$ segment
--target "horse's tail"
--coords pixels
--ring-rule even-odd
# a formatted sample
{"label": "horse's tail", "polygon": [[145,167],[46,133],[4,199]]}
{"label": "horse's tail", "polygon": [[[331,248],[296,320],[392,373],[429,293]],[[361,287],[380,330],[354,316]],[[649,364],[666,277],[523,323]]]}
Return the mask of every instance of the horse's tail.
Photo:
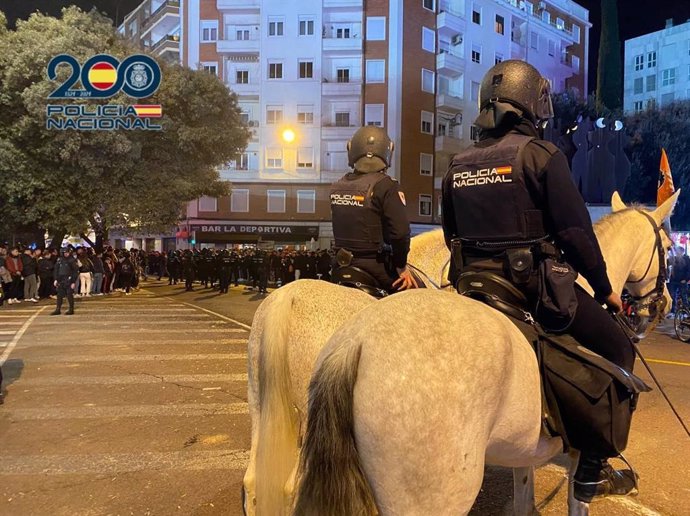
{"label": "horse's tail", "polygon": [[256,515],[261,516],[277,516],[285,514],[285,486],[297,464],[298,452],[298,420],[291,401],[291,387],[288,353],[288,344],[290,321],[294,296],[290,290],[276,291],[270,308],[266,313],[262,338],[259,351],[259,394],[260,422],[258,435],[256,469]]}
{"label": "horse's tail", "polygon": [[375,502],[361,465],[354,438],[353,395],[361,351],[361,344],[346,342],[328,355],[314,374],[309,389],[309,410],[306,435],[302,450],[300,470],[301,476],[294,516],[368,516],[376,513]]}

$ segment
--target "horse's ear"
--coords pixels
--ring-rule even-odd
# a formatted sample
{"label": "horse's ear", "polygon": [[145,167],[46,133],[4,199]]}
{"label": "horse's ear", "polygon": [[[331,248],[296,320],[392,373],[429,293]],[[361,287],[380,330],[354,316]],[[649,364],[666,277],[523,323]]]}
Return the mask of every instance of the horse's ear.
{"label": "horse's ear", "polygon": [[652,215],[658,224],[662,224],[666,219],[670,218],[679,196],[681,190],[679,189],[660,206],[652,212]]}
{"label": "horse's ear", "polygon": [[612,212],[618,212],[626,209],[627,207],[622,200],[618,192],[619,191],[614,191],[613,195],[611,200]]}

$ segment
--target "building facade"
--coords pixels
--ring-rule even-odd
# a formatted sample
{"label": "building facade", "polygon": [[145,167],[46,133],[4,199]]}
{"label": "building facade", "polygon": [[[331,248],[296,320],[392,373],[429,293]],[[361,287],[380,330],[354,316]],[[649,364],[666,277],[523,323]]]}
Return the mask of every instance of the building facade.
{"label": "building facade", "polygon": [[146,0],[133,11],[127,15],[119,28],[120,33],[139,44],[140,48],[162,57],[171,62],[180,62],[180,0]]}
{"label": "building facade", "polygon": [[690,99],[690,21],[674,26],[672,19],[667,21],[665,29],[625,41],[624,80],[624,109],[626,113],[636,113],[657,106],[662,107],[676,101]]}
{"label": "building facade", "polygon": [[[471,145],[476,136],[472,123],[476,116],[479,84],[487,70],[501,59],[526,59],[551,80],[555,91],[573,88],[585,93],[589,30],[588,11],[570,0],[526,1],[494,0],[181,0],[179,10],[179,58],[182,65],[216,74],[238,97],[238,103],[253,134],[245,153],[219,170],[221,178],[232,182],[232,195],[228,198],[202,198],[190,203],[178,234],[178,247],[185,247],[192,238],[198,244],[223,246],[245,243],[309,245],[324,248],[332,242],[328,193],[331,184],[349,170],[346,143],[358,127],[369,124],[384,127],[396,145],[390,174],[401,183],[414,233],[439,223],[440,183],[452,155]],[[170,29],[136,31],[153,23],[146,20],[172,2],[149,0],[126,18],[120,31],[141,41],[142,48],[154,49],[154,38],[168,36]]]}

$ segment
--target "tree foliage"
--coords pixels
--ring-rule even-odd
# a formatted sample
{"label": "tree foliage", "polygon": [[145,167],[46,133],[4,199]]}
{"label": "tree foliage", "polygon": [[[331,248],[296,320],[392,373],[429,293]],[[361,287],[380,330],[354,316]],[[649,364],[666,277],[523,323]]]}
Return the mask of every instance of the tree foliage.
{"label": "tree foliage", "polygon": [[[86,13],[76,8],[66,8],[60,19],[38,14],[18,23],[15,31],[5,29],[5,23],[0,23],[0,185],[0,218],[13,224],[34,223],[41,227],[78,233],[90,226],[103,229],[117,225],[139,230],[151,231],[169,227],[178,221],[185,203],[202,195],[222,195],[228,193],[228,184],[220,180],[216,168],[234,158],[246,145],[250,134],[241,120],[235,97],[215,75],[160,63],[163,77],[160,89],[146,102],[163,105],[162,131],[58,131],[45,129],[48,96],[60,83],[47,80],[46,68],[51,57],[68,52],[81,63],[95,54],[106,53],[121,59],[139,51],[128,44],[112,27],[110,20],[94,12]],[[108,103],[127,104],[142,103],[121,94],[106,100],[79,99],[63,101],[67,103]],[[68,71],[64,68],[57,70],[64,77]]]}
{"label": "tree foliage", "polygon": [[601,38],[600,42],[597,81],[597,106],[600,111],[605,107],[611,110],[619,109],[622,105],[622,78],[623,74],[622,65],[618,15],[617,0],[601,0]]}

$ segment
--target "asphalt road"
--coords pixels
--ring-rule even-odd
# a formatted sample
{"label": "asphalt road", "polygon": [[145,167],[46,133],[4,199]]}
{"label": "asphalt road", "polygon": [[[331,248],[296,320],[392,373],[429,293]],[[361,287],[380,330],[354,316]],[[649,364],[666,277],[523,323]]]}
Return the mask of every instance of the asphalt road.
{"label": "asphalt road", "polygon": [[[239,287],[220,297],[216,291],[195,287],[194,293],[153,280],[132,296],[115,295],[78,301],[75,316],[50,317],[53,306],[46,303],[13,305],[0,309],[0,360],[5,378],[6,400],[0,411],[0,515],[241,515],[240,489],[250,443],[246,396],[246,340],[251,319],[263,297]],[[641,474],[641,491],[638,497],[607,500],[593,505],[592,515],[690,515],[690,443],[656,390],[642,398],[635,417],[627,456]],[[642,348],[686,420],[690,420],[690,344],[683,344],[671,337],[668,323],[643,342]],[[509,470],[488,467],[482,491],[472,514],[487,516],[511,514],[512,475]],[[537,502],[551,499],[540,508],[543,515],[565,515],[564,456],[537,471]],[[636,372],[649,381],[639,362]]]}

